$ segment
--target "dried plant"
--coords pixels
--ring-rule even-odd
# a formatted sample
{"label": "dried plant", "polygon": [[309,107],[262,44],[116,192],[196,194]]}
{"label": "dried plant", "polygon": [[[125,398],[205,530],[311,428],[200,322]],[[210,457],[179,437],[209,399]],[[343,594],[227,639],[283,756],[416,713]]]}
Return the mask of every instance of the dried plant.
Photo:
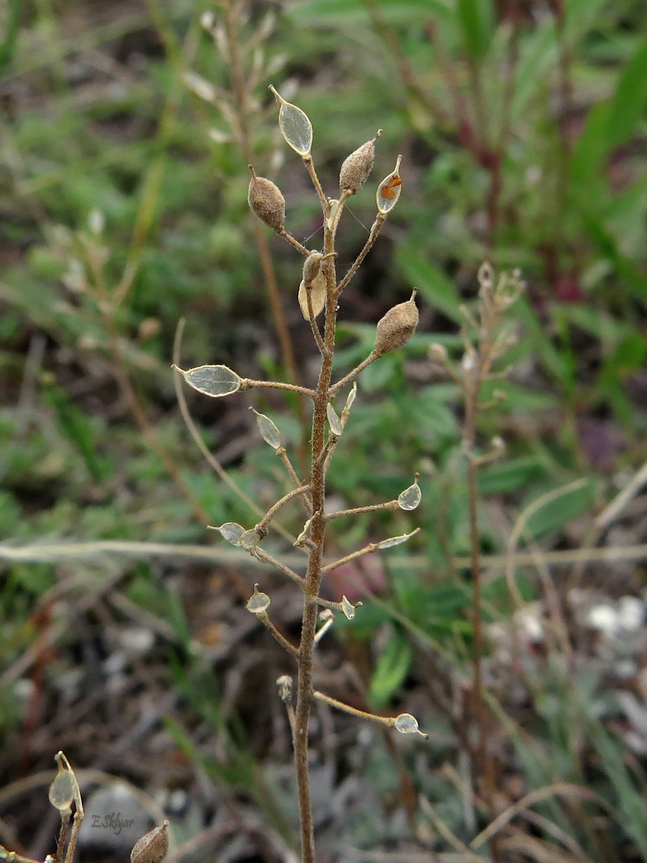
{"label": "dried plant", "polygon": [[[401,192],[400,156],[393,170],[376,188],[377,213],[364,246],[343,276],[337,274],[336,234],[347,200],[365,185],[373,165],[376,141],[382,130],[348,156],[341,167],[338,198],[329,198],[323,190],[312,155],[313,128],[306,114],[271,87],[279,106],[279,125],[284,139],[302,160],[319,200],[323,217],[323,250],[306,249],[285,227],[286,206],[283,194],[274,182],[258,175],[251,164],[248,202],[253,213],[304,257],[302,278],[295,295],[304,318],[308,321],[320,356],[318,379],[313,388],[280,381],[250,380],[224,365],[205,365],[183,371],[175,364],[176,373],[196,390],[215,399],[247,389],[273,388],[296,393],[310,400],[312,416],[308,475],[300,476],[282,441],[281,431],[268,416],[255,412],[260,435],[280,458],[292,487],[250,528],[230,521],[216,528],[226,540],[283,573],[299,587],[304,598],[300,643],[292,644],[276,627],[269,615],[270,596],[256,587],[247,607],[294,659],[297,667],[296,697],[293,701],[292,677],[284,676],[278,681],[279,695],[285,704],[292,731],[297,780],[303,863],[314,863],[315,856],[308,759],[308,724],[313,698],[349,713],[385,725],[405,734],[416,733],[425,736],[410,713],[388,718],[358,710],[313,689],[313,657],[316,645],[338,613],[353,618],[357,607],[344,596],[338,601],[325,600],[320,594],[324,576],[346,561],[406,542],[417,530],[367,545],[339,560],[326,559],[326,530],[332,520],[371,511],[416,509],[422,497],[417,479],[394,500],[342,511],[326,512],[326,482],[332,456],[348,422],[357,393],[356,378],[366,367],[388,353],[405,346],[419,322],[414,290],[409,300],[395,305],[378,321],[373,349],[355,368],[339,380],[332,380],[339,300],[373,245],[389,214],[397,202]],[[262,544],[282,507],[298,501],[304,512],[304,525],[293,545],[304,553],[303,574],[267,553]],[[342,411],[335,407],[335,400],[346,389]]]}
{"label": "dried plant", "polygon": [[[79,832],[85,815],[80,788],[76,775],[65,754],[60,750],[55,757],[58,767],[57,773],[49,788],[49,800],[53,807],[59,811],[61,822],[55,853],[46,856],[44,863],[73,863]],[[168,833],[169,821],[164,821],[161,826],[154,828],[138,840],[133,847],[130,857],[131,863],[160,863],[166,855],[169,846]],[[38,863],[31,858],[14,851],[9,851],[0,845],[0,859],[9,863]]]}

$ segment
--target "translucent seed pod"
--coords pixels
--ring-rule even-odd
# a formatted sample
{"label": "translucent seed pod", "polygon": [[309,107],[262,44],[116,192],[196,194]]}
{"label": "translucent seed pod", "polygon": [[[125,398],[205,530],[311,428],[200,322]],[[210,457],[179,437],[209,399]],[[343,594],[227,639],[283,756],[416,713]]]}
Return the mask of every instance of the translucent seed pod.
{"label": "translucent seed pod", "polygon": [[256,584],[254,588],[254,592],[248,601],[246,605],[247,610],[256,615],[265,613],[269,607],[271,602],[270,597],[266,594],[258,590],[258,584]]}
{"label": "translucent seed pod", "polygon": [[420,317],[415,303],[416,289],[414,289],[411,297],[408,301],[399,304],[390,309],[377,324],[374,351],[376,355],[381,356],[405,345],[415,331]]}
{"label": "translucent seed pod", "polygon": [[312,124],[306,114],[300,108],[284,100],[274,87],[270,85],[270,89],[279,103],[279,126],[286,143],[303,158],[308,157],[312,148],[313,134]]}
{"label": "translucent seed pod", "polygon": [[237,523],[228,522],[214,529],[219,531],[225,540],[236,546],[240,545],[241,538],[246,532],[244,527]]}
{"label": "translucent seed pod", "polygon": [[255,527],[248,530],[244,531],[239,540],[238,543],[241,547],[251,551],[256,548],[262,537],[258,529]]}
{"label": "translucent seed pod", "polygon": [[248,189],[248,204],[257,217],[276,232],[280,232],[283,228],[285,220],[285,198],[276,184],[266,178],[256,176],[253,166],[249,165],[249,169],[252,175]]}
{"label": "translucent seed pod", "polygon": [[382,549],[388,549],[399,545],[407,541],[414,535],[419,532],[419,528],[410,533],[388,538],[377,543],[377,548]]}
{"label": "translucent seed pod", "polygon": [[261,436],[265,442],[275,450],[278,450],[282,444],[280,432],[278,428],[270,418],[263,414],[258,412],[253,407],[249,409],[256,415],[257,425]]}
{"label": "translucent seed pod", "polygon": [[241,386],[242,380],[233,370],[223,365],[203,365],[185,371],[176,366],[174,366],[183,376],[185,380],[192,388],[205,395],[215,398],[235,393]]}
{"label": "translucent seed pod", "polygon": [[362,606],[363,602],[359,601],[354,605],[349,601],[344,594],[340,603],[340,607],[342,612],[348,620],[354,619],[356,613],[356,609]]}
{"label": "translucent seed pod", "polygon": [[133,847],[130,858],[132,863],[161,863],[167,853],[169,844],[168,831],[169,821],[164,821],[162,825],[154,828],[138,840]]}
{"label": "translucent seed pod", "polygon": [[328,403],[326,408],[328,420],[331,432],[335,437],[340,437],[343,431],[343,428],[340,419],[331,403]]}
{"label": "translucent seed pod", "polygon": [[313,516],[307,519],[301,532],[293,544],[296,548],[303,547],[307,543],[310,538]]}
{"label": "translucent seed pod", "polygon": [[427,739],[428,735],[420,730],[417,720],[411,714],[403,713],[396,717],[394,726],[399,733],[408,734],[417,733]]}
{"label": "translucent seed pod", "polygon": [[376,202],[379,213],[385,215],[392,210],[397,203],[401,191],[402,179],[399,173],[399,169],[402,157],[398,156],[394,171],[385,178],[379,185],[376,195]]}
{"label": "translucent seed pod", "polygon": [[398,505],[402,510],[409,511],[415,510],[418,506],[422,498],[422,492],[418,483],[418,475],[416,474],[414,483],[402,492],[399,496],[397,500]]}
{"label": "translucent seed pod", "polygon": [[345,405],[344,410],[345,413],[349,413],[355,401],[357,394],[357,384],[358,383],[354,382],[352,387],[348,394]]}
{"label": "translucent seed pod", "polygon": [[339,181],[340,190],[355,194],[365,183],[373,167],[375,155],[375,142],[382,133],[381,128],[373,138],[352,152],[344,161],[341,167]]}
{"label": "translucent seed pod", "polygon": [[52,805],[61,812],[66,812],[70,810],[74,797],[75,788],[71,771],[64,769],[59,763],[59,768],[56,776],[49,788],[49,800]]}

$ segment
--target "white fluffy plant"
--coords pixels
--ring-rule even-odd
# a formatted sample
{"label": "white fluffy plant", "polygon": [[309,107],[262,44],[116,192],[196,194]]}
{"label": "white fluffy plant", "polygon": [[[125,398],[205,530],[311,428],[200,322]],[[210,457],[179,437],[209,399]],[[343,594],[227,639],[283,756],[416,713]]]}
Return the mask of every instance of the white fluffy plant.
{"label": "white fluffy plant", "polygon": [[[283,443],[280,430],[270,418],[256,411],[259,434],[282,461],[291,487],[252,527],[228,522],[216,528],[224,539],[286,575],[301,591],[304,600],[300,641],[294,645],[274,626],[269,614],[271,598],[256,586],[247,606],[295,661],[297,680],[295,694],[292,677],[284,676],[277,683],[291,725],[297,778],[302,863],[314,863],[315,857],[309,774],[308,723],[313,698],[349,713],[390,727],[403,734],[417,734],[426,737],[410,713],[388,718],[358,710],[313,689],[313,655],[316,644],[338,614],[353,618],[360,603],[352,604],[344,595],[335,603],[319,596],[324,576],[345,562],[407,541],[416,531],[369,544],[338,560],[326,559],[326,530],[330,521],[371,511],[416,509],[422,494],[416,478],[396,499],[348,510],[325,513],[326,479],[333,454],[347,424],[357,393],[356,378],[367,366],[389,352],[403,347],[417,328],[418,316],[414,289],[410,299],[391,308],[377,324],[373,349],[354,369],[337,381],[332,380],[339,300],[375,242],[401,191],[400,156],[392,172],[376,188],[377,213],[364,246],[341,278],[337,271],[336,233],[347,201],[365,185],[373,166],[376,141],[382,130],[348,156],[340,168],[339,197],[329,198],[323,190],[311,155],[313,130],[307,115],[271,87],[279,106],[279,125],[284,139],[302,160],[319,200],[323,217],[323,249],[310,251],[285,229],[286,206],[284,197],[276,183],[257,175],[252,165],[248,199],[252,212],[304,257],[302,279],[295,293],[304,319],[308,321],[320,356],[318,380],[312,388],[285,382],[253,380],[243,377],[226,365],[205,365],[186,370],[173,366],[186,383],[204,395],[219,398],[247,389],[273,388],[293,392],[310,400],[312,417],[308,474],[300,477]],[[303,508],[303,528],[293,544],[304,553],[300,572],[272,556],[262,545],[281,509],[291,501]],[[340,413],[334,401],[345,392]]]}

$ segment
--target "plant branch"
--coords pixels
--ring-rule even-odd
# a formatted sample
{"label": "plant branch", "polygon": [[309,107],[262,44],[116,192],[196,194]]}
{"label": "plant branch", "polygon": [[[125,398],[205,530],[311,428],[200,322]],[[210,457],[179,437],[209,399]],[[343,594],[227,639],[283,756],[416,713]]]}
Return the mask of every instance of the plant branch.
{"label": "plant branch", "polygon": [[256,614],[258,618],[282,647],[296,659],[299,660],[299,650],[284,637],[269,618],[267,612]]}
{"label": "plant branch", "polygon": [[330,388],[329,393],[330,397],[334,396],[337,392],[349,383],[350,383],[369,365],[381,357],[372,350],[371,353],[355,368],[332,386]]}
{"label": "plant branch", "polygon": [[296,385],[284,382],[276,381],[265,381],[255,380],[247,378],[241,378],[240,391],[252,388],[264,388],[286,390],[313,398],[315,395],[315,391],[309,388]]}

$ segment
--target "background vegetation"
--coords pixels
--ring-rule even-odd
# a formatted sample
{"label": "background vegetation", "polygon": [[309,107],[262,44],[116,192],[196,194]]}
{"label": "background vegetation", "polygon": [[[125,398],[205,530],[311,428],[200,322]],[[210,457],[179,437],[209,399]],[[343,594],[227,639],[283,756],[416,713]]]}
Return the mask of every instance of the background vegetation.
{"label": "background vegetation", "polygon": [[[460,305],[475,295],[475,273],[485,257],[498,269],[521,267],[528,291],[514,310],[518,337],[512,374],[497,387],[508,397],[481,415],[483,442],[499,433],[507,442],[507,456],[481,471],[488,685],[504,860],[631,861],[647,857],[644,603],[646,414],[647,9],[631,0],[310,0],[274,3],[11,1],[0,11],[1,411],[0,773],[1,843],[43,856],[52,846],[45,793],[18,780],[53,766],[53,753],[63,748],[74,766],[123,777],[172,814],[177,843],[200,836],[194,859],[289,860],[295,836],[288,732],[273,682],[290,664],[244,609],[252,584],[262,578],[288,634],[301,615],[292,589],[213,542],[203,525],[251,519],[241,498],[210,471],[180,419],[169,366],[177,320],[185,316],[184,365],[223,361],[250,378],[291,373],[268,296],[262,246],[247,207],[248,162],[278,181],[287,199],[289,228],[306,245],[317,247],[317,207],[300,166],[283,162],[269,82],[307,111],[315,127],[315,157],[332,196],[341,160],[380,128],[375,184],[402,153],[403,197],[341,309],[340,372],[367,355],[378,317],[418,286],[422,325],[404,352],[385,357],[362,375],[359,398],[330,472],[332,491],[348,508],[394,497],[421,471],[420,533],[407,547],[334,574],[330,596],[364,597],[363,613],[332,637],[318,673],[329,690],[362,707],[413,712],[431,740],[407,745],[321,709],[313,732],[322,860],[470,859],[490,852],[480,832],[490,819],[472,782],[466,708],[470,694],[469,542],[458,389],[426,358],[432,340],[460,357]],[[204,439],[242,491],[261,502],[273,500],[280,473],[243,399],[206,404],[190,402]],[[288,247],[265,234],[299,372],[308,381],[315,350],[295,299],[301,265]],[[351,202],[358,221],[339,238],[340,255],[355,258],[375,214],[369,187]],[[410,523],[379,516],[335,537],[341,554],[368,540],[406,531]],[[298,405],[278,395],[253,404],[274,418],[295,448],[301,440]],[[120,856],[90,833],[81,853]],[[518,546],[526,556],[507,568],[502,554]],[[230,75],[236,44],[244,83]]]}

